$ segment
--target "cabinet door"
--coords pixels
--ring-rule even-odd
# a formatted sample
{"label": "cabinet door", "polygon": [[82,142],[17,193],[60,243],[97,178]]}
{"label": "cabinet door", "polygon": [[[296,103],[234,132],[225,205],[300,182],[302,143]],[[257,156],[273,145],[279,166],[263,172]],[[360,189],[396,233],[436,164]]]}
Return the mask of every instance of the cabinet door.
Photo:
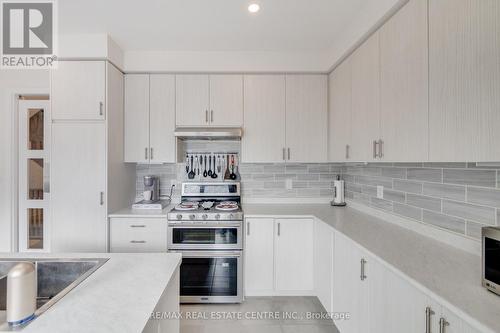
{"label": "cabinet door", "polygon": [[355,51],[351,57],[352,73],[352,145],[350,154],[353,161],[368,161],[377,160],[374,156],[373,141],[379,140],[380,134],[380,75],[379,52],[379,33],[376,32],[362,45]]}
{"label": "cabinet door", "polygon": [[244,134],[242,138],[242,162],[249,163],[273,163],[285,161],[285,79],[283,75],[244,75]]}
{"label": "cabinet door", "polygon": [[351,130],[351,67],[351,63],[350,59],[346,59],[343,63],[336,68],[329,76],[329,131],[328,135],[329,139],[329,162],[342,162],[350,160]]}
{"label": "cabinet door", "polygon": [[314,284],[317,295],[318,298],[327,312],[332,312],[333,282],[333,264],[334,260],[333,255],[333,239],[334,235],[333,228],[325,223],[319,220],[315,221],[314,256]]}
{"label": "cabinet door", "polygon": [[149,75],[145,74],[127,74],[125,78],[125,136],[124,138],[125,152],[124,156],[125,162],[140,163],[149,163],[149,135],[150,113],[150,82]]}
{"label": "cabinet door", "polygon": [[314,251],[313,247],[314,227],[314,221],[311,219],[276,219],[275,256],[275,286],[277,291],[288,291],[293,292],[312,291],[314,286],[313,276],[314,264],[313,266]]}
{"label": "cabinet door", "polygon": [[209,126],[209,75],[176,75],[176,122],[177,126]]}
{"label": "cabinet door", "polygon": [[51,201],[52,233],[51,248],[53,252],[106,252],[107,225],[106,210],[106,130],[104,122],[89,123],[71,122],[69,123],[53,123],[52,129]]}
{"label": "cabinet door", "polygon": [[327,98],[327,75],[286,75],[286,135],[287,159],[292,162],[327,162],[327,139],[328,123]]}
{"label": "cabinet door", "polygon": [[51,70],[51,90],[52,112],[52,119],[61,120],[101,120],[105,119],[105,84],[106,74],[104,61],[59,61],[56,69]]}
{"label": "cabinet door", "polygon": [[500,69],[500,25],[498,21],[500,14],[500,2],[496,0],[442,0],[429,2],[429,19],[430,111],[429,115],[430,133],[430,161],[500,161],[500,152],[497,145],[500,140]]}
{"label": "cabinet door", "polygon": [[175,139],[174,135],[175,125],[175,75],[164,75],[156,74],[150,76],[150,115],[149,119],[150,147],[150,163],[175,163]]}
{"label": "cabinet door", "polygon": [[349,316],[348,318],[336,320],[335,323],[341,332],[351,332],[355,333],[362,332],[361,328],[362,321],[367,319],[362,317],[361,306],[361,300],[364,295],[363,285],[360,280],[360,262],[362,255],[358,247],[354,246],[352,242],[336,232],[334,240],[334,262],[333,311],[340,314],[344,314]]}
{"label": "cabinet door", "polygon": [[245,257],[244,264],[245,266],[244,275],[245,295],[252,295],[253,293],[272,292],[274,287],[274,219],[259,218],[255,219],[247,218],[245,227],[246,231],[245,242],[245,249],[244,253]]}
{"label": "cabinet door", "polygon": [[243,79],[242,75],[210,75],[210,122],[211,126],[229,126],[240,127],[243,123]]}
{"label": "cabinet door", "polygon": [[383,142],[383,159],[387,161],[428,161],[428,74],[427,1],[411,0],[380,29],[381,97],[381,138]]}

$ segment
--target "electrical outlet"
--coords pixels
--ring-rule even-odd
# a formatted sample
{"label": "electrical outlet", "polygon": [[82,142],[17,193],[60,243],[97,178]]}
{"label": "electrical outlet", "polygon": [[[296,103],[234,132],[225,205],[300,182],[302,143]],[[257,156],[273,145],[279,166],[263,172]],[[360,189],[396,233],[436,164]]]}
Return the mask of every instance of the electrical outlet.
{"label": "electrical outlet", "polygon": [[382,199],[384,198],[384,187],[379,185],[378,187],[377,185],[377,198]]}

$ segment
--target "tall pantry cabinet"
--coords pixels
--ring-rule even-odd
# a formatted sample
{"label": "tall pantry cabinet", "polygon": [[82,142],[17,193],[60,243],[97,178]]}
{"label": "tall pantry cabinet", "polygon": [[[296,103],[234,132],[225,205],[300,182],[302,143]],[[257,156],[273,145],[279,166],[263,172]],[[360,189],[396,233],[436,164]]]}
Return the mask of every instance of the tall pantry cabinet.
{"label": "tall pantry cabinet", "polygon": [[50,175],[51,191],[50,195],[51,215],[51,252],[107,252],[107,213],[132,203],[135,190],[135,170],[133,165],[128,166],[123,163],[123,74],[107,61],[60,61],[56,69],[51,70],[52,145]]}

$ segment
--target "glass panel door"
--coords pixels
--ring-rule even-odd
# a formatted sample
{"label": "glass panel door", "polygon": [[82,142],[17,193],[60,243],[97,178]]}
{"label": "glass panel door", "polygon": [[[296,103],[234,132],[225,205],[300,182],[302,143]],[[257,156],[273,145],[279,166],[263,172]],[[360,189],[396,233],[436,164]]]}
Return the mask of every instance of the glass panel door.
{"label": "glass panel door", "polygon": [[19,100],[19,148],[18,152],[19,162],[18,187],[19,201],[19,251],[48,251],[47,237],[49,212],[49,149],[50,143],[49,100]]}
{"label": "glass panel door", "polygon": [[186,245],[203,244],[219,244],[217,245],[226,244],[224,245],[233,244],[237,244],[238,240],[238,228],[173,228],[173,244],[182,244]]}
{"label": "glass panel door", "polygon": [[180,270],[181,280],[181,285],[180,292],[181,296],[237,296],[238,290],[238,258],[233,257],[221,258],[211,258],[203,257],[197,258],[190,257],[183,258]]}

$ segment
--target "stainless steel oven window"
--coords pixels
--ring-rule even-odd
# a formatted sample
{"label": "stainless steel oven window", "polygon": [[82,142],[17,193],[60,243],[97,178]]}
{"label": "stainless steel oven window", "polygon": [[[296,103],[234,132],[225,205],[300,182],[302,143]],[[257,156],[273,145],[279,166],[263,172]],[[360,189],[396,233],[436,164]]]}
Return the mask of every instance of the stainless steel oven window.
{"label": "stainless steel oven window", "polygon": [[241,224],[237,223],[238,224],[232,224],[212,225],[208,224],[178,225],[170,225],[168,228],[168,249],[209,249],[218,249],[222,250],[227,249],[242,249],[242,231]]}
{"label": "stainless steel oven window", "polygon": [[181,266],[181,276],[180,299],[182,303],[237,303],[243,301],[243,286],[242,255],[242,251],[182,251],[183,259]]}

